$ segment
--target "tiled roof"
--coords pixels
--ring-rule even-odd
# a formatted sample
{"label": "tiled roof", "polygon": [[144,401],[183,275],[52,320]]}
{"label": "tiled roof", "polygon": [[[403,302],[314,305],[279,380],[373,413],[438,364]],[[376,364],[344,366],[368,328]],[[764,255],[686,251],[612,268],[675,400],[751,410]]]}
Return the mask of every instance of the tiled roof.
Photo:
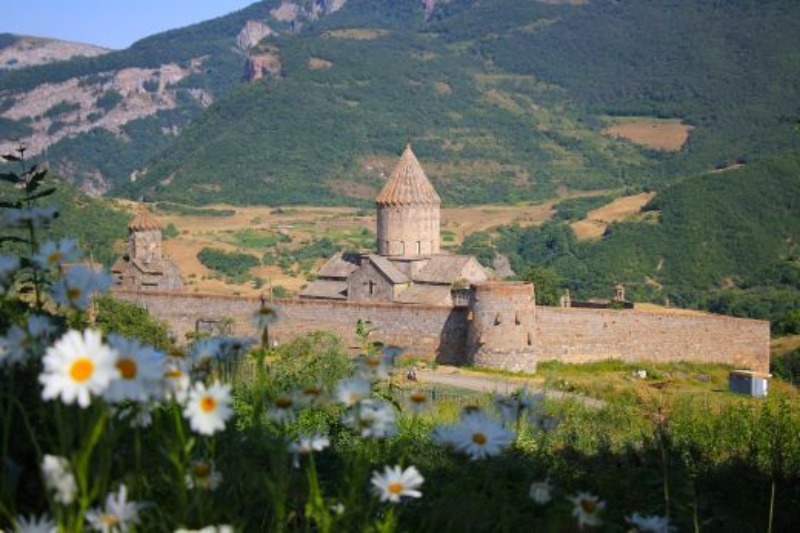
{"label": "tiled roof", "polygon": [[299,295],[302,298],[312,298],[339,299],[343,300],[347,298],[346,292],[347,290],[347,283],[343,281],[323,280],[318,279],[308,285]]}
{"label": "tiled roof", "polygon": [[380,255],[370,254],[369,259],[375,266],[380,271],[394,284],[400,284],[410,282],[408,276],[399,270],[386,258]]}
{"label": "tiled roof", "polygon": [[318,278],[332,278],[344,280],[353,272],[359,268],[360,258],[358,254],[338,252],[333,256],[323,265],[318,273]]}
{"label": "tiled roof", "polygon": [[143,203],[139,207],[135,216],[128,225],[128,229],[131,231],[144,231],[159,230],[160,226],[153,216],[149,212]]}
{"label": "tiled roof", "polygon": [[[475,261],[474,257],[461,255],[433,255],[430,260],[413,278],[415,283],[451,284],[458,279],[467,277],[464,272],[469,265],[471,261]],[[483,281],[487,277],[479,280],[473,280],[469,279],[468,281]]]}
{"label": "tiled roof", "polygon": [[395,300],[397,303],[414,304],[441,305],[451,304],[452,299],[449,286],[437,285],[413,285],[400,293]]}
{"label": "tiled roof", "polygon": [[405,150],[386,184],[376,198],[376,203],[380,205],[441,205],[441,199],[428,179],[413,152],[408,144]]}

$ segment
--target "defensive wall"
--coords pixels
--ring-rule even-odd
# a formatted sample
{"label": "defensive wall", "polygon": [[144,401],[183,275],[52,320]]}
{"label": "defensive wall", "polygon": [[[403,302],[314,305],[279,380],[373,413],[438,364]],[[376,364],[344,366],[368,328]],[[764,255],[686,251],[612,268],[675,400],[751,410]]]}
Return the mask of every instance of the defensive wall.
{"label": "defensive wall", "polygon": [[[584,363],[611,359],[647,362],[685,361],[729,364],[739,368],[767,372],[769,368],[769,322],[714,315],[683,315],[630,310],[566,308],[533,306],[527,301],[508,300],[508,306],[504,309],[500,299],[492,297],[491,302],[477,303],[468,308],[320,300],[276,299],[267,302],[278,311],[278,319],[270,328],[270,338],[280,344],[309,331],[327,330],[339,333],[348,346],[356,346],[355,325],[358,320],[371,321],[375,340],[404,347],[408,354],[449,364],[475,363],[482,366],[515,370],[534,370],[537,362],[555,360],[567,363]],[[116,290],[113,296],[136,303],[167,323],[180,343],[203,322],[232,318],[234,335],[258,336],[252,318],[261,305],[260,298],[169,292]]]}

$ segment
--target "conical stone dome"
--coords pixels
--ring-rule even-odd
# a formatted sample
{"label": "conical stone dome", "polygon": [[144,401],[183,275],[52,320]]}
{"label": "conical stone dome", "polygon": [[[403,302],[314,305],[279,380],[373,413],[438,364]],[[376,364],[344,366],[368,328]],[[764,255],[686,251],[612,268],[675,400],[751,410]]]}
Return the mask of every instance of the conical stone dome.
{"label": "conical stone dome", "polygon": [[153,216],[152,216],[144,205],[140,205],[134,218],[129,222],[128,227],[129,231],[155,231],[160,229],[160,226]]}
{"label": "conical stone dome", "polygon": [[429,205],[441,205],[441,199],[427,177],[411,148],[410,143],[405,149],[398,163],[391,174],[389,179],[376,198],[376,204],[390,206]]}
{"label": "conical stone dome", "polygon": [[377,247],[379,255],[385,256],[409,258],[427,257],[440,252],[440,211],[441,199],[427,177],[411,148],[408,144],[385,186],[376,198],[377,216]]}

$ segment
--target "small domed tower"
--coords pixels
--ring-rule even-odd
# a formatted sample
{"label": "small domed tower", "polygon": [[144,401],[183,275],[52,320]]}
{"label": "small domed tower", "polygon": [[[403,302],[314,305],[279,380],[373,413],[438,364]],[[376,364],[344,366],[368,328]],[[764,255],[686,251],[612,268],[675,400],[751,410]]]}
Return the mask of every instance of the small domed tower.
{"label": "small domed tower", "polygon": [[533,284],[524,282],[494,281],[486,281],[473,284],[473,297],[470,307],[471,318],[468,325],[467,343],[468,363],[476,366],[517,371],[535,372],[536,366],[534,339],[534,327],[536,310]]}
{"label": "small domed tower", "polygon": [[162,257],[162,235],[160,226],[144,205],[140,205],[136,215],[128,225],[129,237],[129,256],[130,260],[142,264],[148,264],[161,261]]}
{"label": "small domed tower", "polygon": [[406,148],[384,187],[376,198],[377,214],[377,247],[379,255],[409,258],[429,256],[440,252],[440,215],[441,199],[426,176],[409,144]]}

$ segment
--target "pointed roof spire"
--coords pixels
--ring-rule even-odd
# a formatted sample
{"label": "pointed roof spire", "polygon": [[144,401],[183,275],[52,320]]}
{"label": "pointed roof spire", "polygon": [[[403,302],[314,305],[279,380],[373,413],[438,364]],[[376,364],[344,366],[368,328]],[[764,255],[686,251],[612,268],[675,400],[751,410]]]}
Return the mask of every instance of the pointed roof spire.
{"label": "pointed roof spire", "polygon": [[159,224],[147,209],[146,204],[140,204],[138,208],[135,217],[129,222],[128,227],[129,231],[152,231],[161,229]]}
{"label": "pointed roof spire", "polygon": [[399,161],[386,184],[376,198],[376,203],[383,205],[441,205],[441,199],[427,177],[412,150],[409,141]]}

